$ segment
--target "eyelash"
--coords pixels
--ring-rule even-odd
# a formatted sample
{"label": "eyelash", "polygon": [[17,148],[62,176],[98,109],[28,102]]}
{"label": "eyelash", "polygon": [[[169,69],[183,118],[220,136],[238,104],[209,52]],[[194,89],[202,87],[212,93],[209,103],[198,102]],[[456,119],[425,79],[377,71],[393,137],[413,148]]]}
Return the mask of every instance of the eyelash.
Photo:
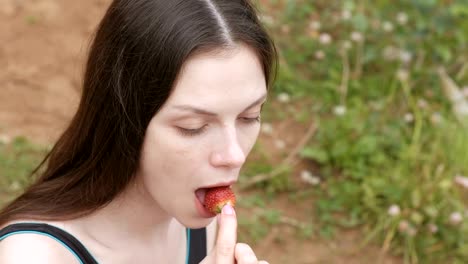
{"label": "eyelash", "polygon": [[256,123],[260,122],[261,120],[261,116],[256,116],[258,117],[250,118],[241,118],[242,121],[247,124]]}
{"label": "eyelash", "polygon": [[[204,125],[203,127],[196,129],[187,129],[179,127],[178,128],[179,131],[182,135],[187,136],[195,136],[200,134],[206,129],[207,125]],[[258,116],[254,118],[241,118],[242,122],[249,125],[249,124],[253,124],[258,123],[261,121],[261,117],[259,116]]]}
{"label": "eyelash", "polygon": [[184,136],[195,136],[202,133],[205,129],[207,126],[208,125],[204,125],[203,127],[196,129],[187,129],[179,127],[178,128],[179,132]]}

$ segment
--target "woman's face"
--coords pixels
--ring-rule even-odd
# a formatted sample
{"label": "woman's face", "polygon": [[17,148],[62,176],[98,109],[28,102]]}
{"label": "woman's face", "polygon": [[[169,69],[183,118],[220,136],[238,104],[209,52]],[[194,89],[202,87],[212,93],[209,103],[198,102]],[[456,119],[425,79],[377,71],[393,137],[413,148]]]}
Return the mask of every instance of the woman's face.
{"label": "woman's face", "polygon": [[238,180],[239,172],[256,140],[260,129],[260,115],[261,107],[265,100],[267,91],[265,79],[261,65],[255,54],[248,47],[242,45],[230,52],[197,55],[188,60],[183,67],[171,96],[150,122],[146,132],[140,165],[137,176],[141,180],[150,196],[163,211],[188,227],[197,228],[208,225],[214,216],[207,213],[202,206],[203,192],[196,191],[207,187],[232,185]]}

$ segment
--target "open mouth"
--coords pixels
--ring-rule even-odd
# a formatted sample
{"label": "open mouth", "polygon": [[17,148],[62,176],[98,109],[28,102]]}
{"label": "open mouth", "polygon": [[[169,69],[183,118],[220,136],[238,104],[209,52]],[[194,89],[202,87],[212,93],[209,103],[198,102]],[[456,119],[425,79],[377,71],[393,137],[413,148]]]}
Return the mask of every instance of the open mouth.
{"label": "open mouth", "polygon": [[204,207],[205,205],[205,197],[207,188],[200,188],[195,191],[195,194],[197,198]]}
{"label": "open mouth", "polygon": [[231,184],[227,184],[223,185],[219,185],[206,187],[198,188],[195,192],[195,194],[197,198],[204,207],[205,205],[205,198],[207,190],[218,187],[231,187]]}

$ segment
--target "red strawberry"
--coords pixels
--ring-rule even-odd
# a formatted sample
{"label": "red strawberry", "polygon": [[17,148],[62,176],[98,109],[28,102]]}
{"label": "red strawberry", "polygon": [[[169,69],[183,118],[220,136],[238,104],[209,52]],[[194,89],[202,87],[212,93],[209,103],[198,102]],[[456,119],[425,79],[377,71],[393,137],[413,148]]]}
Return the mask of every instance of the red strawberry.
{"label": "red strawberry", "polygon": [[233,192],[230,187],[226,186],[216,187],[207,189],[204,201],[206,209],[212,213],[217,214],[221,213],[221,211],[224,205],[229,204],[233,207],[235,206],[236,200],[235,194]]}

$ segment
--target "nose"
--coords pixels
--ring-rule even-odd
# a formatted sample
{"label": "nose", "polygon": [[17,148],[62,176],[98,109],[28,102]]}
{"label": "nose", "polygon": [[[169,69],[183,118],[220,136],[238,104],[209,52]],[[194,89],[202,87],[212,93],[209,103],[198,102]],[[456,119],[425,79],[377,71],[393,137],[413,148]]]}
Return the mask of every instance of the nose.
{"label": "nose", "polygon": [[243,165],[246,159],[246,155],[242,149],[235,129],[229,129],[221,139],[221,140],[217,145],[211,155],[211,162],[214,167],[239,168]]}

